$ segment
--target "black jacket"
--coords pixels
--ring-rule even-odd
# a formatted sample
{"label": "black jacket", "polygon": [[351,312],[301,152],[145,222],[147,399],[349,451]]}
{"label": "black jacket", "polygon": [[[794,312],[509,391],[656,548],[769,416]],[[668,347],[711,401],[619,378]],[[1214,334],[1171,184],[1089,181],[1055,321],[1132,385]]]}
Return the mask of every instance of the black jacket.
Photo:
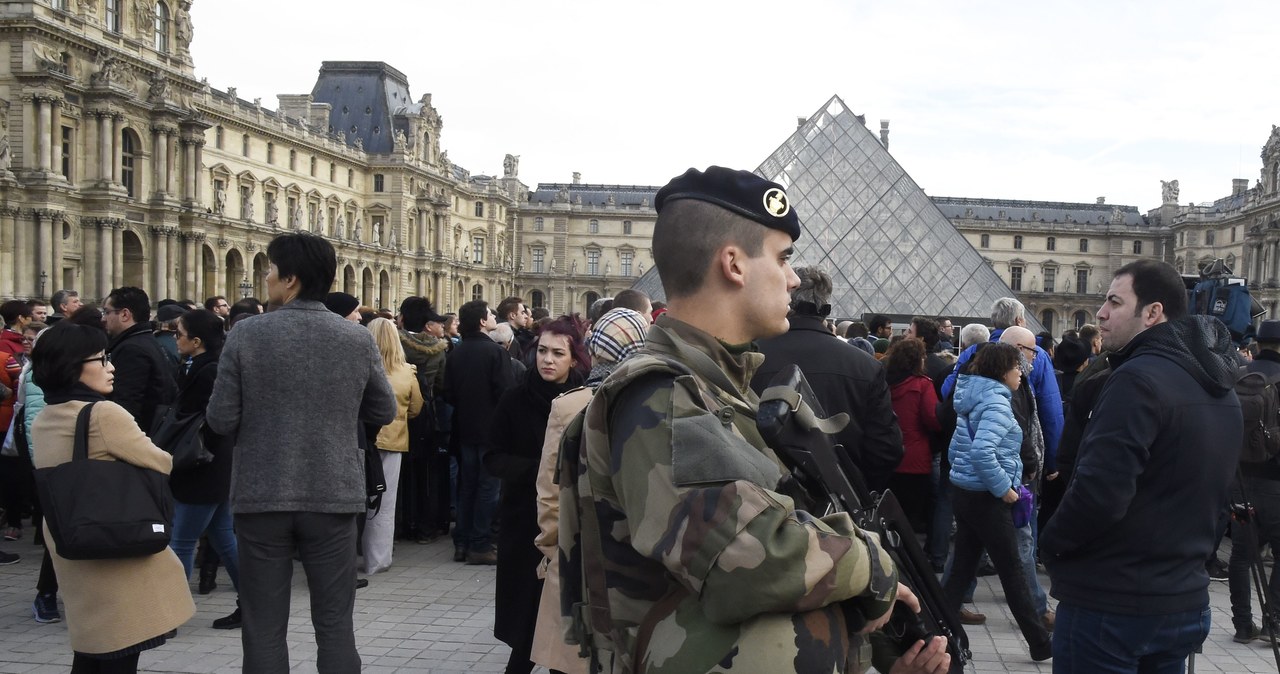
{"label": "black jacket", "polygon": [[897,422],[883,366],[871,356],[831,334],[823,325],[822,318],[809,315],[791,315],[790,330],[783,335],[760,342],[759,349],[767,358],[751,380],[751,387],[758,394],[767,388],[772,378],[786,365],[798,364],[828,416],[847,411],[852,420],[836,437],[862,472],[869,488],[875,491],[883,490],[894,470],[901,462],[904,451],[901,430]]}
{"label": "black jacket", "polygon": [[1238,459],[1243,429],[1240,407],[1234,391],[1236,368],[1228,331],[1218,320],[1201,316],[1190,316],[1145,330],[1109,358],[1112,368],[1086,427],[1076,460],[1075,475],[1058,509],[1041,533],[1040,544],[1052,582],[1052,595],[1060,600],[1090,609],[1132,615],[1166,614],[1202,609],[1209,604],[1205,563],[1216,544],[1218,519],[1226,503]]}
{"label": "black jacket", "polygon": [[[171,490],[175,499],[181,502],[191,504],[221,503],[229,499],[233,449],[232,438],[207,431],[205,435],[205,446],[215,457],[211,463],[183,471],[176,471],[170,475]],[[180,377],[180,389],[176,402],[179,414],[188,414],[205,410],[212,393],[217,374],[218,358],[216,354],[206,353],[194,358],[188,371]]]}
{"label": "black jacket", "polygon": [[176,394],[175,370],[154,338],[150,323],[141,323],[128,328],[113,339],[108,347],[108,353],[115,368],[114,390],[108,398],[128,410],[144,432],[150,433],[157,406],[172,403]]}
{"label": "black jacket", "polygon": [[[1263,348],[1251,363],[1245,368],[1250,372],[1260,372],[1265,376],[1270,377],[1280,374],[1280,353]],[[1275,460],[1262,464],[1244,463],[1240,464],[1241,472],[1248,476],[1272,480],[1280,480],[1280,465]]]}
{"label": "black jacket", "polygon": [[503,348],[483,333],[464,334],[457,345],[448,353],[445,371],[445,397],[454,409],[452,420],[452,441],[455,446],[484,446],[488,436],[487,430],[490,418],[502,394],[514,384],[509,356]]}

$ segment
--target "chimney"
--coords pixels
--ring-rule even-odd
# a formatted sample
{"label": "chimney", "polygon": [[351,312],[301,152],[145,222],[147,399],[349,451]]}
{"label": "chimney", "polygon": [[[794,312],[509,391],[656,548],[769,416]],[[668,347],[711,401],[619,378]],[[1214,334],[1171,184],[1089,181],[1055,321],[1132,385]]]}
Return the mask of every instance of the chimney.
{"label": "chimney", "polygon": [[332,109],[332,105],[328,103],[311,103],[309,120],[312,127],[319,129],[321,133],[327,133],[329,129],[330,116]]}
{"label": "chimney", "polygon": [[1249,183],[1248,179],[1232,179],[1232,196],[1240,195],[1246,192],[1249,187]]}
{"label": "chimney", "polygon": [[1105,204],[1105,196],[1100,196],[1096,198],[1096,204],[1101,205]]}
{"label": "chimney", "polygon": [[886,119],[882,119],[880,122],[880,140],[883,146],[887,151],[889,144],[889,127],[890,121]]}
{"label": "chimney", "polygon": [[581,173],[576,171],[572,173],[572,183],[576,185],[581,184]]}
{"label": "chimney", "polygon": [[305,123],[309,123],[312,103],[314,99],[310,94],[296,95],[291,95],[281,94],[277,96],[278,100],[278,112],[287,117],[300,120]]}
{"label": "chimney", "polygon": [[797,117],[797,129],[802,128],[805,124],[807,122],[807,118],[803,117]]}

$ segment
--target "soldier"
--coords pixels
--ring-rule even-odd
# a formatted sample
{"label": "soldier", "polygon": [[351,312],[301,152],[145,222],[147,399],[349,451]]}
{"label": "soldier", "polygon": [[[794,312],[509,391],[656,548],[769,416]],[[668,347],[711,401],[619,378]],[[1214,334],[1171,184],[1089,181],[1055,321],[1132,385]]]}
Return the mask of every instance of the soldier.
{"label": "soldier", "polygon": [[[860,636],[885,624],[896,597],[918,611],[917,599],[897,580],[897,571],[876,537],[858,529],[845,513],[819,518],[798,509],[786,492],[791,477],[754,428],[758,399],[748,384],[764,357],[752,350],[752,341],[787,332],[790,292],[799,282],[788,261],[800,226],[782,187],[750,173],[711,166],[705,173],[692,169],[669,183],[657,194],[653,252],[669,300],[668,310],[650,330],[646,349],[622,363],[601,387],[583,417],[579,479],[562,497],[580,499],[562,506],[562,557],[581,560],[586,586],[607,586],[606,601],[588,590],[595,656],[614,672],[679,672],[734,671],[862,672],[866,667]],[[937,642],[923,653],[918,642],[908,658],[938,664],[947,660]]]}

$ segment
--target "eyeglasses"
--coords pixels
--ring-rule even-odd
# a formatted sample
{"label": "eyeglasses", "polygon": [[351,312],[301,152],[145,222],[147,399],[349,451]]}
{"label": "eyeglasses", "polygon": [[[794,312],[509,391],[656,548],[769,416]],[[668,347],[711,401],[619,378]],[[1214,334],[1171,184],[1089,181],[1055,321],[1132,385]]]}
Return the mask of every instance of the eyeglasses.
{"label": "eyeglasses", "polygon": [[1021,350],[1028,354],[1028,358],[1034,358],[1037,354],[1037,350],[1035,347],[1031,347],[1024,345],[1020,344],[1016,346]]}
{"label": "eyeglasses", "polygon": [[121,312],[123,309],[111,308],[102,308],[102,312],[104,316]]}
{"label": "eyeglasses", "polygon": [[80,362],[85,363],[99,362],[103,367],[110,363],[110,356],[104,353],[103,355],[84,359]]}

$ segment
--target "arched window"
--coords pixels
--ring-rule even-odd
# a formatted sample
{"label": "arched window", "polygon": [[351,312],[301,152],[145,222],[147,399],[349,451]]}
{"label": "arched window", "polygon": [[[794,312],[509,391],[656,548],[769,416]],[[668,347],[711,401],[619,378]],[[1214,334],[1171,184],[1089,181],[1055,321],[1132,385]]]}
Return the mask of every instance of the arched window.
{"label": "arched window", "polygon": [[472,286],[472,300],[483,300],[484,289],[482,284],[478,283]]}
{"label": "arched window", "polygon": [[589,221],[589,234],[599,234],[599,221],[594,219]]}
{"label": "arched window", "polygon": [[1054,325],[1055,313],[1050,309],[1044,309],[1040,315],[1040,321],[1045,330],[1051,333],[1054,332]]}
{"label": "arched window", "polygon": [[1087,311],[1079,310],[1073,316],[1074,329],[1078,330],[1088,322],[1088,315]]}
{"label": "arched window", "polygon": [[140,150],[140,145],[135,133],[129,129],[123,129],[121,143],[121,181],[126,190],[129,197],[136,197],[135,164],[137,154]]}
{"label": "arched window", "polygon": [[169,51],[169,34],[168,29],[170,16],[168,6],[162,1],[156,3],[155,12],[155,24],[154,28],[155,40],[155,48],[157,52],[166,53]]}

